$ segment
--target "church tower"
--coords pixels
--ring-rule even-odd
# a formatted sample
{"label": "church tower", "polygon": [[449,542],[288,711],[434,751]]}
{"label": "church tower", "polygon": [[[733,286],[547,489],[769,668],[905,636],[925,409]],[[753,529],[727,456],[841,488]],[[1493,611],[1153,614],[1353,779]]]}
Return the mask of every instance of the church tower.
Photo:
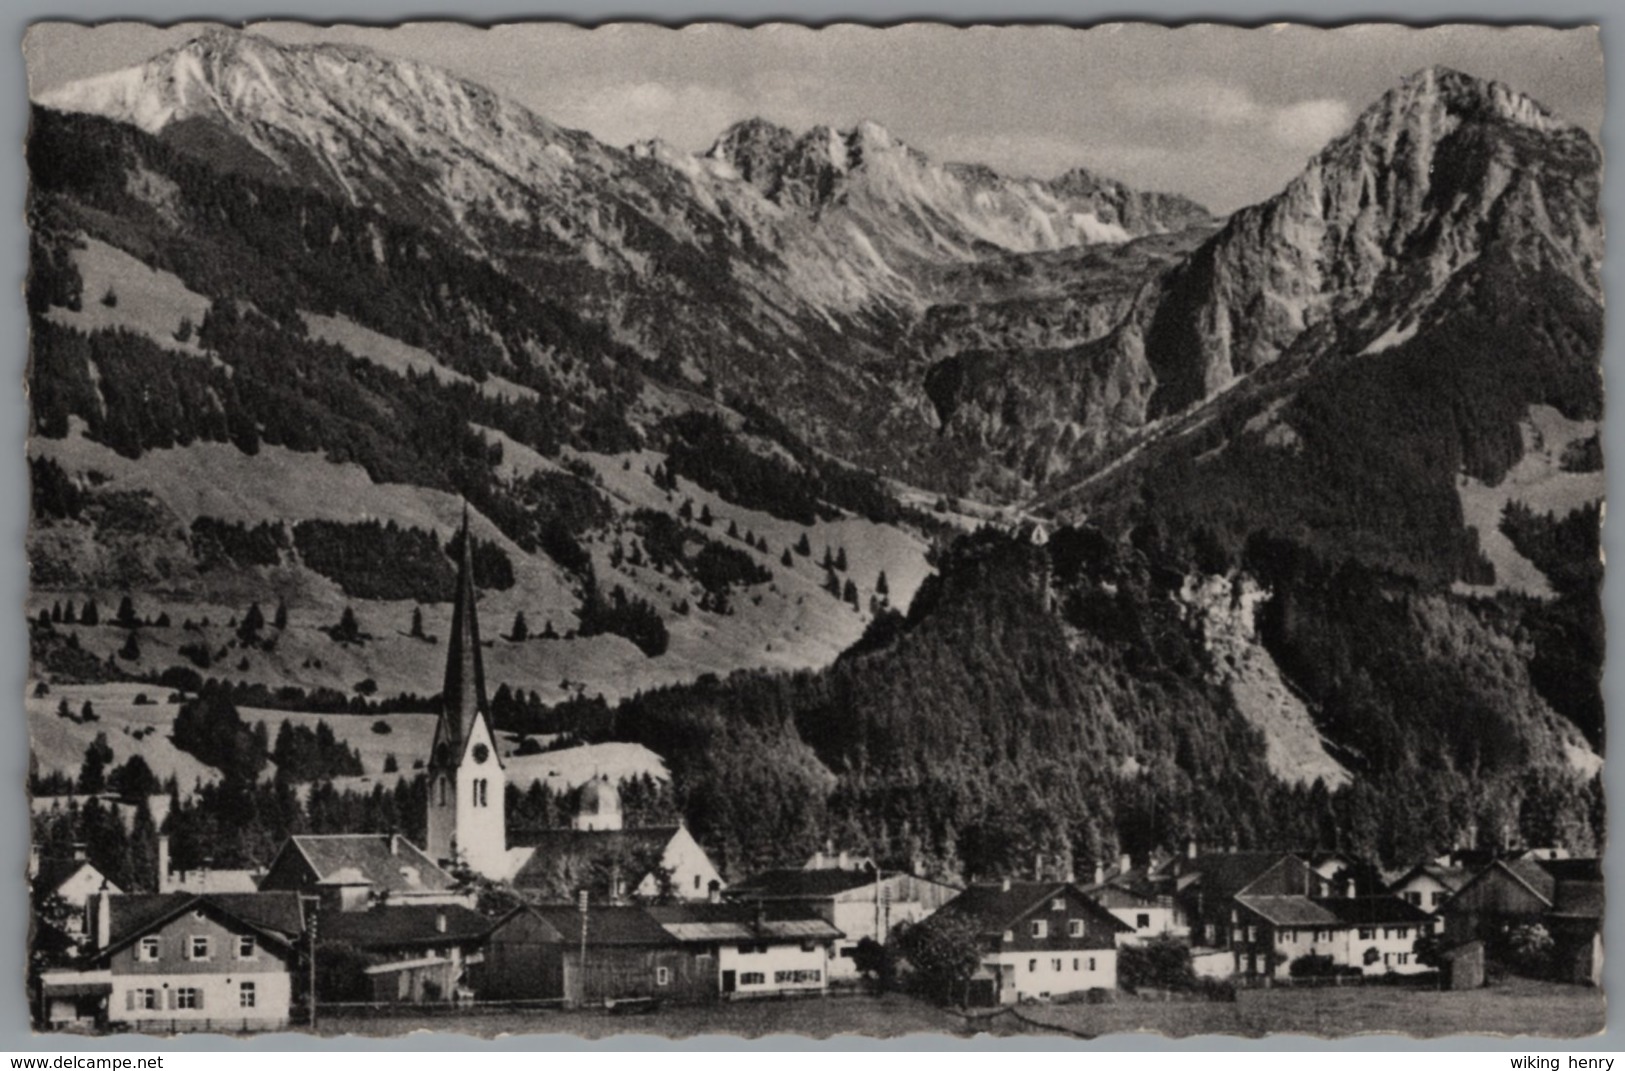
{"label": "church tower", "polygon": [[505,774],[490,721],[484,680],[473,571],[473,547],[465,502],[457,579],[441,706],[428,764],[427,851],[431,858],[447,863],[460,863],[491,879],[506,879],[508,864],[505,821]]}

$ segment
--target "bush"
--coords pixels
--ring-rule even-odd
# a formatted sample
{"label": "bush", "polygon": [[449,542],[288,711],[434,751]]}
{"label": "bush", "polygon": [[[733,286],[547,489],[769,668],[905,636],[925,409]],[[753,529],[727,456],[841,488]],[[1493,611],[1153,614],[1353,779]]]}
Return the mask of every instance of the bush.
{"label": "bush", "polygon": [[1132,991],[1142,988],[1177,989],[1189,989],[1195,982],[1190,949],[1185,943],[1165,933],[1138,945],[1126,945],[1118,951],[1118,982],[1122,988]]}

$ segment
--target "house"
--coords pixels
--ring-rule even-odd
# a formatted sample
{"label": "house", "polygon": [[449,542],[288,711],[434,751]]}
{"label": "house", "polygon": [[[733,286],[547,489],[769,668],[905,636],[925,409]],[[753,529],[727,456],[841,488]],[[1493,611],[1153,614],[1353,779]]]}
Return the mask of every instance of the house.
{"label": "house", "polygon": [[293,891],[319,895],[324,913],[366,910],[378,903],[454,905],[472,907],[473,893],[420,849],[399,834],[304,834],[291,836],[278,852],[258,886],[265,891]]}
{"label": "house", "polygon": [[1447,900],[1466,884],[1471,875],[1466,869],[1441,866],[1436,862],[1423,862],[1413,867],[1390,885],[1388,891],[1431,914],[1437,913]]}
{"label": "house", "polygon": [[106,1023],[159,1031],[257,1031],[285,1029],[290,1020],[292,977],[305,927],[298,896],[292,892],[239,894],[189,894],[97,895],[91,903],[97,945],[91,969],[64,983],[82,990],[96,989],[105,996]]}
{"label": "house", "polygon": [[1445,944],[1452,946],[1480,938],[1490,939],[1507,925],[1543,916],[1552,909],[1558,883],[1545,866],[1533,860],[1496,860],[1463,885],[1441,908],[1440,913],[1445,922]]}
{"label": "house", "polygon": [[1132,929],[1119,935],[1119,944],[1140,944],[1159,935],[1183,939],[1189,936],[1190,928],[1183,909],[1174,896],[1175,883],[1167,870],[1167,860],[1150,859],[1145,866],[1134,866],[1131,857],[1126,853],[1119,858],[1115,869],[1109,870],[1101,865],[1096,865],[1093,882],[1082,890]]}
{"label": "house", "polygon": [[30,855],[31,898],[36,910],[51,897],[61,898],[63,910],[58,921],[61,931],[76,941],[83,940],[88,930],[85,913],[90,896],[98,894],[118,894],[124,891],[107,879],[88,859],[82,846],[76,845],[69,858],[40,858]]}
{"label": "house", "polygon": [[1293,853],[1273,851],[1234,851],[1207,854],[1181,861],[1176,878],[1175,899],[1189,918],[1193,945],[1229,948],[1235,931],[1235,901],[1240,895],[1322,897],[1331,892],[1331,883]]}
{"label": "house", "polygon": [[806,908],[841,931],[828,967],[831,981],[857,978],[860,973],[854,962],[856,946],[865,938],[884,944],[895,925],[915,922],[927,917],[961,892],[955,887],[899,871],[890,873],[870,864],[864,869],[823,866],[815,868],[767,870],[729,888],[724,895],[729,901],[791,904]]}
{"label": "house", "polygon": [[1415,958],[1415,940],[1433,933],[1434,919],[1420,908],[1395,896],[1314,897],[1244,894],[1236,897],[1230,944],[1236,958],[1236,973],[1270,977],[1289,972],[1293,961],[1309,956],[1327,958],[1333,967],[1356,968],[1365,974],[1416,973],[1430,969]]}
{"label": "house", "polygon": [[1566,981],[1595,986],[1601,986],[1603,961],[1602,930],[1605,913],[1604,886],[1599,872],[1596,880],[1574,879],[1558,879],[1552,909],[1545,917],[1545,923],[1554,943],[1553,962],[1556,976]]}
{"label": "house", "polygon": [[726,999],[825,992],[828,982],[828,963],[834,956],[834,944],[844,936],[836,927],[810,910],[791,904],[761,903],[679,903],[648,906],[645,910],[666,932],[679,941],[695,958],[697,973],[713,969],[716,989]]}
{"label": "house", "polygon": [[161,834],[158,839],[158,853],[157,866],[158,892],[223,893],[256,892],[264,872],[242,869],[222,869],[207,866],[188,871],[171,869],[169,836]]}
{"label": "house", "polygon": [[317,917],[320,946],[348,946],[377,961],[365,967],[370,1000],[380,1003],[434,1003],[472,994],[465,975],[468,968],[481,962],[484,944],[491,927],[490,919],[457,903],[379,904],[366,911],[343,911]]}
{"label": "house", "polygon": [[468,511],[465,503],[460,537],[461,545],[441,704],[427,762],[427,855],[436,862],[452,868],[465,866],[492,880],[508,879],[513,869],[508,856],[505,820],[506,773],[492,726],[484,679]]}
{"label": "house", "polygon": [[596,1006],[632,1000],[693,1001],[713,998],[719,989],[714,955],[681,942],[640,906],[591,907],[586,913],[569,906],[541,907],[522,904],[494,924],[489,936],[477,987],[481,999],[509,1001],[558,1001],[569,1006]]}
{"label": "house", "polygon": [[982,948],[982,963],[972,984],[979,981],[993,1003],[1007,1004],[1096,989],[1117,988],[1117,937],[1131,928],[1069,882],[1022,882],[1006,880],[998,885],[973,885],[940,909],[939,916],[967,919],[974,928]]}
{"label": "house", "polygon": [[618,788],[605,777],[596,777],[581,787],[577,812],[569,828],[512,831],[512,884],[524,895],[539,902],[573,902],[581,889],[587,888],[597,902],[619,902],[633,896],[645,900],[706,900],[724,884],[707,854],[683,824],[626,828]]}

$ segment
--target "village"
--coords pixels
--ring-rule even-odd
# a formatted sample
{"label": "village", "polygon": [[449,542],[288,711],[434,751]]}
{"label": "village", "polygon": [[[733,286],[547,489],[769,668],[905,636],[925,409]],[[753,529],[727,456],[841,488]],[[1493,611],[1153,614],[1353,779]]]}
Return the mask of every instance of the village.
{"label": "village", "polygon": [[[1140,1000],[1225,1002],[1244,992],[1264,1000],[1303,989],[1399,987],[1424,1002],[1519,974],[1578,991],[1601,984],[1602,864],[1551,845],[1456,850],[1395,871],[1335,850],[1214,850],[1190,841],[1175,850],[1087,862],[1038,855],[1028,873],[960,887],[829,845],[801,863],[727,882],[686,826],[630,823],[617,780],[601,774],[580,787],[567,827],[542,830],[511,828],[504,759],[489,716],[470,547],[465,528],[438,720],[427,764],[427,841],[419,846],[395,831],[291,835],[263,871],[174,868],[167,836],[157,839],[157,889],[119,889],[83,853],[30,859],[33,905],[31,1004],[39,1030],[251,1033],[436,1014],[442,1030],[497,1013],[544,1033],[557,1012],[615,1014],[855,995],[879,1001],[887,990],[974,1014],[1076,1006],[1085,1009]],[[1042,1017],[1021,1022],[1077,1032],[1077,1025]],[[857,1002],[829,1002],[835,1020]]]}

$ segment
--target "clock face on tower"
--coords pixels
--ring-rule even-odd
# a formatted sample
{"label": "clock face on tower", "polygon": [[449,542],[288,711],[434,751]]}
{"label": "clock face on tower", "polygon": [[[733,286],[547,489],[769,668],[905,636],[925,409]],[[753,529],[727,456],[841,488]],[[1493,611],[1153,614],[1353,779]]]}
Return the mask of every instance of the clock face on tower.
{"label": "clock face on tower", "polygon": [[476,763],[484,763],[489,757],[490,753],[488,747],[483,743],[477,743],[472,750],[472,755]]}

